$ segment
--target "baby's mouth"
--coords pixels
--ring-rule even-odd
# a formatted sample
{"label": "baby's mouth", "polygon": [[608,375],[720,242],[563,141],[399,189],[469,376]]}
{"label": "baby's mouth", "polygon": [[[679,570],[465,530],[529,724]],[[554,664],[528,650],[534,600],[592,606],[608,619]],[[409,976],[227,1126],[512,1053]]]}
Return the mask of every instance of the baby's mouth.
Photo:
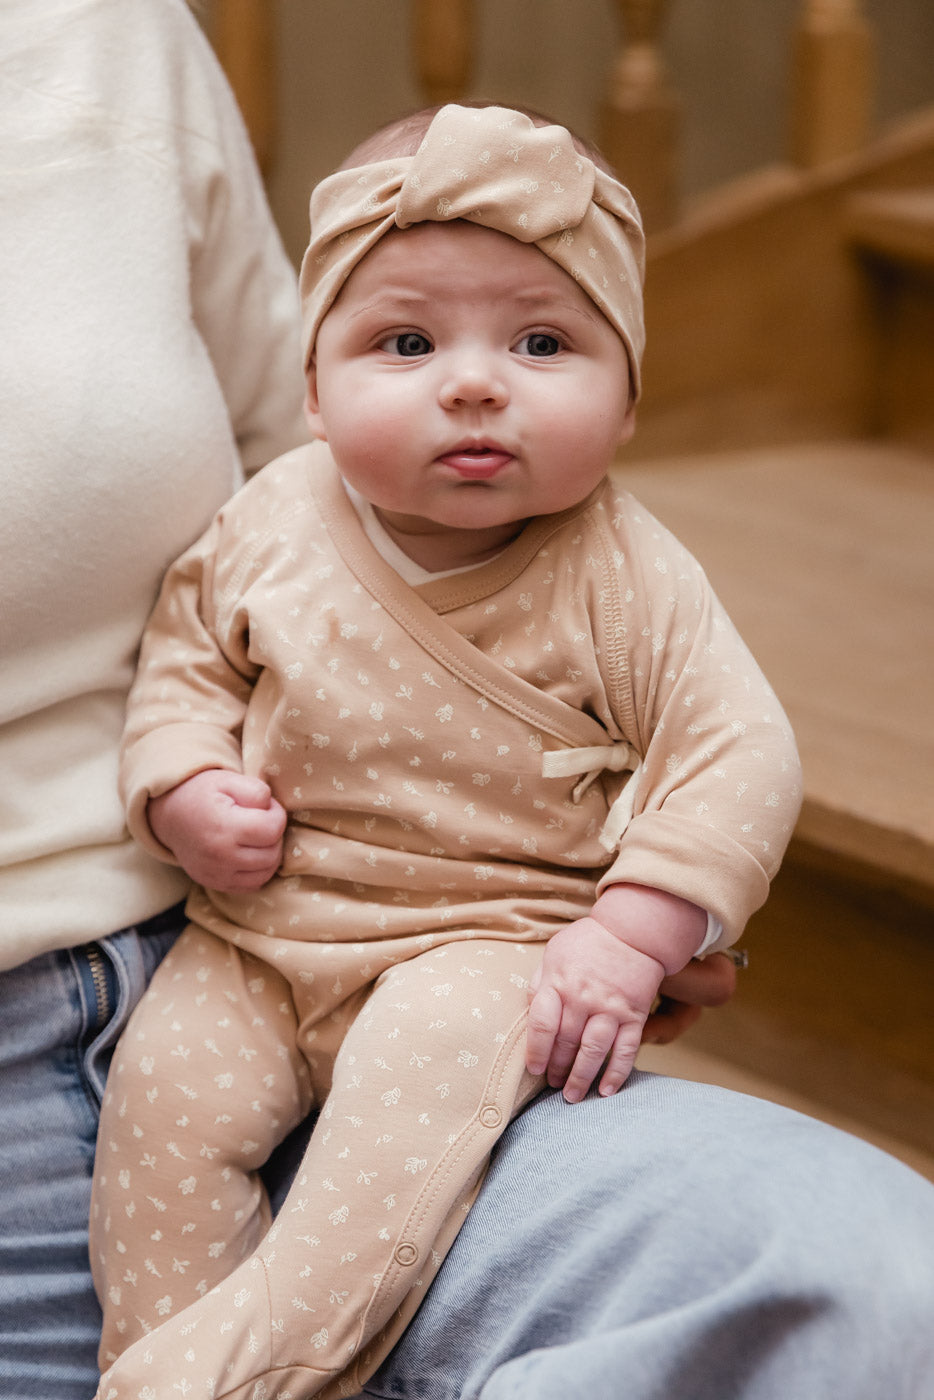
{"label": "baby's mouth", "polygon": [[440,455],[439,460],[449,467],[464,479],[479,480],[489,479],[499,473],[512,459],[512,454],[499,444],[483,442],[470,442],[460,444]]}

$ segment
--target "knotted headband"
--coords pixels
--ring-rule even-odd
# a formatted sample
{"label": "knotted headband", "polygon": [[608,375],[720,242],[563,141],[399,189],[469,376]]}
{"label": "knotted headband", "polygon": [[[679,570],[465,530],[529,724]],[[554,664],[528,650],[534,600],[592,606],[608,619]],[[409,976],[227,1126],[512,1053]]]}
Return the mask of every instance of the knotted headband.
{"label": "knotted headband", "polygon": [[638,398],[644,335],[642,288],[644,272],[644,238],[637,207],[629,191],[577,150],[567,129],[556,125],[538,127],[524,114],[502,107],[470,108],[448,105],[436,113],[415,156],[390,159],[336,172],[316,186],[310,203],[311,239],[303,260],[300,279],[305,365],[309,363],[320,323],[355,266],[387,232],[427,221],[468,220],[535,246],[570,274],[601,310],[624,341],[630,361],[633,397]]}

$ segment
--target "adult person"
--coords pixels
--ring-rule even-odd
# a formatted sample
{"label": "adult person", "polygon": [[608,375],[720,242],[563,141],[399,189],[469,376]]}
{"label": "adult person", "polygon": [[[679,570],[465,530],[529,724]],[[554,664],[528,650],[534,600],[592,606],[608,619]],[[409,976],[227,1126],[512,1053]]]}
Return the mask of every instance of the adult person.
{"label": "adult person", "polygon": [[85,1400],[94,1392],[100,1315],[89,1277],[86,1227],[99,1098],[114,1041],[161,955],[181,926],[186,879],[147,857],[126,835],[116,787],[117,751],[139,636],[166,566],[200,531],[244,475],[303,438],[295,279],[276,232],[237,107],[209,46],[182,0],[7,0],[0,8],[0,467],[4,502],[0,514],[0,1085],[0,1391],[4,1399]]}

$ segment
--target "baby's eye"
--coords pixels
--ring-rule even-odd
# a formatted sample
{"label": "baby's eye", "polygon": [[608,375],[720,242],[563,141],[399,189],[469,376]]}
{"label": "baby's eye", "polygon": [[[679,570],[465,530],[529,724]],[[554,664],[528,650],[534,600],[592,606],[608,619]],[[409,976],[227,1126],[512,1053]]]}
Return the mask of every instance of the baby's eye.
{"label": "baby's eye", "polygon": [[388,337],[380,343],[379,349],[405,357],[417,357],[430,353],[433,347],[427,337],[418,332],[401,332]]}
{"label": "baby's eye", "polygon": [[533,357],[548,357],[556,355],[562,350],[562,344],[556,336],[541,332],[534,332],[526,335],[519,341],[516,347],[518,352]]}

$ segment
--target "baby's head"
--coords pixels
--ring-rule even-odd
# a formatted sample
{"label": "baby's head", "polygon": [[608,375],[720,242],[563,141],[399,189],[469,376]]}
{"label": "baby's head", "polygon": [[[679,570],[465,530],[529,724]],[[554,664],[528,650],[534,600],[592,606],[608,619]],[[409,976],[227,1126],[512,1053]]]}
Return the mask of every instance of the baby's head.
{"label": "baby's head", "polygon": [[640,395],[640,366],[645,340],[643,315],[644,239],[637,206],[596,148],[539,115],[487,105],[449,106],[418,111],[386,126],[359,144],[336,172],[318,185],[311,200],[311,239],[302,264],[303,345],[307,367],[320,322],[358,261],[389,231],[427,221],[470,220],[536,246],[570,273],[607,317],[626,345],[634,401]]}
{"label": "baby's head", "polygon": [[[310,420],[314,434],[329,441],[339,468],[388,522],[398,513],[433,520],[442,529],[481,530],[564,509],[589,495],[609,465],[616,446],[631,434],[644,338],[642,309],[643,237],[635,202],[599,159],[563,128],[506,108],[450,106],[405,118],[366,141],[311,197],[312,236],[302,267],[301,287]],[[414,468],[409,474],[386,444],[392,441]]]}

